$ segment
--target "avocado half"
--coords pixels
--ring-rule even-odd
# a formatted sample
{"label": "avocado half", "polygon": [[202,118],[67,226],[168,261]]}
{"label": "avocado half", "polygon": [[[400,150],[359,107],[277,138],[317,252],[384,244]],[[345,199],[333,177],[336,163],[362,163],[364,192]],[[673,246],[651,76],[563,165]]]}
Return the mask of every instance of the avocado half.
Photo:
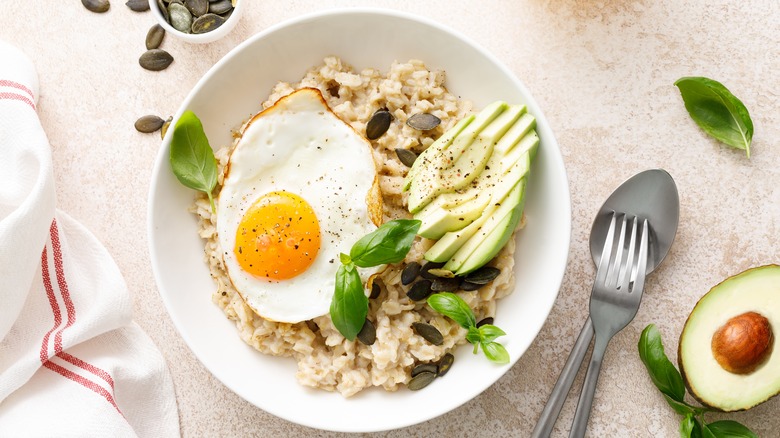
{"label": "avocado half", "polygon": [[678,356],[679,365],[686,385],[693,396],[704,405],[726,412],[750,409],[780,393],[780,354],[773,347],[780,324],[780,265],[768,265],[750,269],[728,278],[714,287],[698,301],[687,320],[680,337]]}

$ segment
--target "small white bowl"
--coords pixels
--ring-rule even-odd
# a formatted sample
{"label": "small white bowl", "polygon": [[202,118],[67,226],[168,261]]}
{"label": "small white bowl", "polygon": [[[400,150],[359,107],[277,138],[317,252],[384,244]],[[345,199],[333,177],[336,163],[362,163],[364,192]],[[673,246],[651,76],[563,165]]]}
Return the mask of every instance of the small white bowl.
{"label": "small white bowl", "polygon": [[190,43],[201,44],[213,42],[225,36],[233,29],[240,19],[244,9],[247,0],[243,0],[237,1],[233,11],[229,18],[219,27],[206,33],[198,34],[188,34],[180,31],[171,26],[162,14],[158,6],[157,0],[149,0],[150,10],[160,25],[165,29],[167,33],[172,35],[177,38]]}

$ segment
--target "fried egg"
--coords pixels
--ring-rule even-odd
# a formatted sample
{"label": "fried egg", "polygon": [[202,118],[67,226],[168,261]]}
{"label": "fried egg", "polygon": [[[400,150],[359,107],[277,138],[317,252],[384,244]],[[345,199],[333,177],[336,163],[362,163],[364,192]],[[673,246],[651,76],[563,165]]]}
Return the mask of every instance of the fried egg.
{"label": "fried egg", "polygon": [[[340,264],[339,253],[348,253],[354,243],[381,223],[382,208],[376,168],[369,142],[331,111],[318,89],[304,88],[280,99],[272,106],[256,115],[246,124],[226,166],[222,188],[219,194],[216,227],[226,270],[233,285],[248,305],[259,315],[269,320],[295,323],[328,313],[335,285],[335,274]],[[378,269],[360,270],[364,282]]]}

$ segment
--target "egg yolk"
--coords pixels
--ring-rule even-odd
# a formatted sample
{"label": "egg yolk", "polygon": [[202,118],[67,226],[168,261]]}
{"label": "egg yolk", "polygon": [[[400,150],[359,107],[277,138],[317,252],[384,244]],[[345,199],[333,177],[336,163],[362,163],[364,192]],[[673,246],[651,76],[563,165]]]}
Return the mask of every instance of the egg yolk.
{"label": "egg yolk", "polygon": [[247,272],[257,276],[277,280],[289,279],[302,273],[313,263],[320,248],[321,235],[318,220],[310,204],[299,196],[285,191],[276,191],[264,195],[255,202],[244,215],[237,230],[234,252],[240,266]]}

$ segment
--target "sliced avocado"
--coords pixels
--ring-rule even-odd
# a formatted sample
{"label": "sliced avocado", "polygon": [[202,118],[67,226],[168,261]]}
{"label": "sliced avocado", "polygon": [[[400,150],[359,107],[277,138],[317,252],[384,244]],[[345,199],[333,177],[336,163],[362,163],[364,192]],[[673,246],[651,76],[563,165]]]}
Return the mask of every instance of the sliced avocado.
{"label": "sliced avocado", "polygon": [[723,411],[745,410],[762,403],[780,392],[780,353],[773,348],[776,328],[780,327],[780,266],[768,265],[750,269],[728,278],[714,287],[698,301],[687,320],[680,337],[678,359],[683,378],[691,394],[704,405]]}
{"label": "sliced avocado", "polygon": [[436,156],[439,152],[451,145],[453,140],[475,119],[475,115],[469,115],[461,120],[457,123],[426,149],[419,155],[406,175],[402,188],[404,191],[408,191],[415,174],[421,167],[425,167],[430,161],[432,157]]}
{"label": "sliced avocado", "polygon": [[500,229],[499,224],[503,222],[507,216],[514,214],[516,209],[522,215],[525,184],[525,179],[522,179],[515,184],[510,192],[500,203],[495,211],[489,216],[476,233],[469,238],[457,251],[442,268],[450,271],[458,275],[467,273],[463,268],[467,259],[478,250],[485,253],[497,253],[502,247],[494,248],[490,246],[493,242],[488,242],[487,239],[495,229]]}
{"label": "sliced avocado", "polygon": [[482,226],[498,207],[491,203],[480,217],[466,227],[460,230],[446,233],[430,248],[424,254],[424,258],[429,261],[443,263],[449,261],[452,256],[473,236],[480,230]]}
{"label": "sliced avocado", "polygon": [[521,139],[532,130],[533,130],[536,124],[535,118],[526,112],[526,106],[520,106],[519,109],[521,115],[518,119],[496,145],[494,149],[497,154],[504,155]]}
{"label": "sliced avocado", "polygon": [[[505,118],[498,117],[509,107],[505,102],[496,102],[487,107],[478,114],[473,122],[469,123],[461,133],[455,137],[451,144],[434,155],[425,158],[426,162],[414,173],[409,186],[409,194],[407,201],[409,211],[413,214],[419,211],[439,194],[451,192],[464,187],[471,183],[483,169],[492,152],[493,145],[496,141],[495,134],[502,134],[506,131],[495,128],[490,129],[487,135],[479,135],[482,131],[486,129],[497,119],[506,122]],[[472,146],[476,141],[477,145]]]}
{"label": "sliced avocado", "polygon": [[458,275],[465,275],[483,266],[496,256],[509,240],[517,227],[522,215],[525,196],[523,191],[521,202],[514,207],[512,211],[497,223],[495,227],[484,239],[469,257],[465,260],[456,273]]}
{"label": "sliced avocado", "polygon": [[[491,201],[491,193],[487,191],[480,191],[476,197],[458,205],[447,208],[437,208],[430,211],[428,215],[423,216],[415,215],[415,219],[418,219],[422,221],[418,234],[423,237],[430,239],[439,239],[447,232],[459,230],[467,226],[482,215],[483,211]],[[421,212],[425,212],[428,206]]]}

